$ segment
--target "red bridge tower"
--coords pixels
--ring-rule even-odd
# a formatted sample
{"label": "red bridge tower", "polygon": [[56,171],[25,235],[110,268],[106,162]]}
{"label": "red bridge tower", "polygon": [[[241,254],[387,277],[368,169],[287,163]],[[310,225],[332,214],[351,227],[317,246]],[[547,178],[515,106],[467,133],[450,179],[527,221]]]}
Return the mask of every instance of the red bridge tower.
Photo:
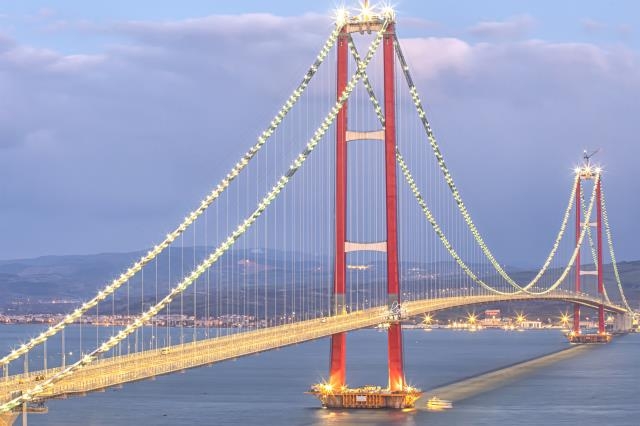
{"label": "red bridge tower", "polygon": [[[576,244],[579,243],[583,226],[596,227],[596,253],[595,270],[582,270],[581,265],[580,249],[576,258],[575,291],[580,293],[582,284],[582,276],[591,275],[597,277],[597,287],[601,302],[598,307],[598,328],[597,333],[583,333],[580,326],[580,304],[574,303],[573,327],[568,339],[573,343],[605,343],[611,341],[611,336],[606,333],[604,307],[604,294],[602,240],[602,207],[601,184],[601,168],[590,165],[590,157],[596,153],[588,154],[585,150],[584,164],[575,170],[577,175],[575,208],[576,214],[575,218]],[[596,218],[596,222],[583,223],[581,218],[582,208],[582,182],[594,179],[595,190]]]}
{"label": "red bridge tower", "polygon": [[[387,289],[389,312],[395,314],[390,318],[388,332],[388,387],[348,388],[346,382],[346,333],[336,333],[331,338],[330,370],[328,383],[315,386],[314,392],[321,400],[324,406],[336,408],[404,408],[413,406],[421,392],[406,385],[403,367],[403,355],[402,332],[400,321],[400,289],[398,259],[397,198],[396,168],[395,65],[395,25],[389,13],[380,16],[365,2],[359,16],[351,18],[343,10],[344,23],[337,42],[337,97],[341,96],[348,83],[349,41],[351,33],[380,31],[383,27],[383,19],[390,20],[383,35],[384,101],[384,131],[357,132],[348,130],[347,103],[341,108],[336,121],[336,162],[335,215],[336,244],[335,249],[334,314],[340,315],[345,312],[346,272],[346,256],[348,252],[363,250],[385,251],[387,256]],[[374,243],[347,242],[347,145],[350,140],[369,140],[381,140],[384,144],[385,183],[386,201],[386,241]]]}

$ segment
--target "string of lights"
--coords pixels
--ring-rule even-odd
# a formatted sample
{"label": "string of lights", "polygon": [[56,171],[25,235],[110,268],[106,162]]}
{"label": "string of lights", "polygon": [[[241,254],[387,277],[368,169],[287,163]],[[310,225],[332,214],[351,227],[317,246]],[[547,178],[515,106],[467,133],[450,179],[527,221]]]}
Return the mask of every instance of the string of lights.
{"label": "string of lights", "polygon": [[133,322],[92,351],[82,357],[76,362],[13,399],[0,406],[0,413],[8,412],[33,399],[61,380],[95,361],[99,355],[106,353],[144,325],[172,302],[174,298],[181,294],[216,262],[251,226],[277,197],[313,151],[335,120],[339,112],[365,71],[380,44],[389,22],[385,20],[375,39],[370,46],[364,60],[358,63],[358,70],[351,78],[337,101],[307,144],[305,149],[294,160],[286,174],[282,176],[262,200],[252,214],[247,218],[210,254],[208,258],[204,261],[176,286],[159,302],[136,318]]}
{"label": "string of lights", "polygon": [[186,231],[195,221],[229,186],[232,182],[257,154],[300,98],[337,40],[341,28],[336,27],[321,49],[318,55],[298,86],[290,96],[267,127],[258,138],[257,143],[249,149],[226,176],[207,197],[202,200],[198,208],[189,214],[184,220],[174,231],[170,232],[162,242],[155,246],[128,269],[99,292],[96,297],[86,302],[66,316],[58,323],[50,327],[37,336],[13,350],[7,355],[0,359],[0,365],[4,366],[17,359],[59,332],[68,325],[76,321],[86,312],[95,307],[142,270],[144,266],[152,261]]}
{"label": "string of lights", "polygon": [[[363,75],[362,81],[364,86],[373,105],[374,110],[380,122],[384,127],[385,121],[383,110],[376,96],[373,88],[370,81],[367,73],[365,72]],[[354,57],[356,63],[360,63],[361,61],[360,55],[357,49],[352,37],[349,33],[349,39],[348,44],[353,57]]]}
{"label": "string of lights", "polygon": [[[591,254],[594,265],[597,265],[597,252],[591,229],[591,225],[587,229],[587,235]],[[581,197],[580,201],[581,207],[581,214],[584,215],[585,211],[585,204],[584,195],[581,190]],[[603,295],[607,303],[611,303],[607,290],[606,285],[603,285]]]}
{"label": "string of lights", "polygon": [[[397,160],[407,180],[425,215],[438,235],[442,243],[459,265],[472,280],[489,291],[502,293],[480,280],[462,260],[446,237],[427,206],[415,183],[415,181],[411,175],[407,165],[397,147]],[[516,286],[517,292],[525,292],[529,294],[528,289],[536,285],[552,262],[563,238],[567,226],[570,213],[573,208],[577,186],[580,176],[577,172],[567,206],[565,211],[560,229],[550,253],[540,270],[532,281],[524,287]],[[613,252],[613,248],[603,197],[603,216],[607,233],[614,271],[623,303],[627,309],[631,310],[624,294]],[[382,109],[369,80],[368,76],[365,72],[362,80],[380,122],[384,127],[384,117]],[[416,87],[412,84],[412,79],[408,72],[408,66],[400,49],[396,38],[396,46],[402,68],[407,71],[405,75],[411,89]],[[594,243],[590,226],[584,226],[582,232],[586,229],[592,256],[595,264],[597,258]],[[360,62],[360,56],[350,35],[349,40],[349,47],[356,62]],[[575,260],[575,255],[574,260],[552,287],[554,289],[561,284]],[[415,105],[417,97],[420,104],[415,106],[424,112],[421,106],[421,102],[417,96],[417,88],[411,93]],[[475,228],[463,204],[462,206],[467,224],[471,221],[472,233]],[[585,193],[581,192],[581,203],[580,207],[583,212],[583,217],[586,217],[584,198]],[[476,240],[485,253],[486,246],[480,236],[480,241]],[[604,296],[607,303],[611,303],[605,287]],[[432,136],[433,141],[439,153],[439,148],[432,133],[428,131]],[[438,163],[444,166],[443,173],[448,174],[444,161]],[[426,128],[431,129],[427,120]],[[421,115],[426,121],[426,113]],[[494,256],[486,256],[490,259]]]}
{"label": "string of lights", "polygon": [[565,211],[561,225],[550,253],[535,277],[525,286],[520,285],[510,277],[493,255],[474,223],[463,201],[450,172],[447,167],[429,122],[416,87],[401,49],[397,36],[394,41],[398,58],[406,81],[409,87],[409,91],[421,121],[426,132],[427,137],[446,182],[463,217],[465,222],[483,253],[497,272],[513,287],[518,290],[525,291],[535,286],[547,270],[556,254],[567,227],[570,212],[573,207],[578,176],[576,175],[567,207]]}
{"label": "string of lights", "polygon": [[[420,206],[426,218],[431,225],[449,254],[466,274],[478,285],[491,292],[502,295],[525,293],[535,295],[541,295],[546,294],[556,289],[564,280],[573,266],[577,257],[587,230],[595,201],[596,195],[595,185],[591,198],[588,211],[585,216],[585,224],[583,225],[579,240],[567,265],[560,276],[548,289],[537,292],[528,291],[528,288],[521,288],[514,292],[503,292],[486,283],[477,276],[461,258],[447,238],[428,207],[404,159],[398,150],[396,150],[396,157],[405,178],[413,194]],[[599,179],[599,175],[596,175],[596,183]]]}
{"label": "string of lights", "polygon": [[628,302],[625,295],[619,273],[615,255],[613,245],[611,229],[610,229],[606,207],[604,193],[601,187],[601,195],[602,217],[604,225],[604,229],[607,236],[609,251],[614,273],[621,299],[625,307],[629,312],[633,312],[633,311]]}

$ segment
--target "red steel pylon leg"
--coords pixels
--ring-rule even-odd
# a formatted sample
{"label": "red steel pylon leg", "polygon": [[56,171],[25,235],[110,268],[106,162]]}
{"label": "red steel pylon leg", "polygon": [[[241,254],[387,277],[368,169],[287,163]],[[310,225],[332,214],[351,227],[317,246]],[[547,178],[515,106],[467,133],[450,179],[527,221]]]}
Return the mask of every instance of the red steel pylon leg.
{"label": "red steel pylon leg", "polygon": [[402,333],[401,324],[398,322],[393,322],[388,329],[388,348],[389,370],[389,389],[392,391],[399,391],[403,390],[405,381],[403,368]]}
{"label": "red steel pylon leg", "polygon": [[[346,255],[345,251],[347,202],[347,146],[346,142],[347,120],[347,103],[345,102],[336,119],[336,193],[335,206],[336,240],[334,286],[334,314],[342,314],[345,309],[346,272]],[[331,336],[330,375],[329,382],[335,389],[346,385],[346,333],[338,333]],[[345,27],[339,37],[337,48],[337,98],[341,95],[347,85],[348,73],[348,34]]]}
{"label": "red steel pylon leg", "polygon": [[330,373],[329,383],[331,384],[333,388],[338,389],[346,385],[346,333],[338,333],[331,336]]}
{"label": "red steel pylon leg", "polygon": [[[597,261],[598,263],[597,268],[598,292],[602,302],[604,297],[603,268],[602,237],[602,210],[601,187],[601,180],[599,177],[597,184],[596,192],[597,212]],[[604,307],[602,303],[601,303],[598,308],[598,332],[602,335],[605,331],[605,322]]]}
{"label": "red steel pylon leg", "polygon": [[[388,281],[388,298],[390,306],[400,306],[400,294],[397,244],[397,204],[396,169],[395,88],[395,78],[394,41],[395,29],[394,25],[390,23],[384,36],[383,43],[384,71],[384,100],[385,122],[385,165],[386,187],[387,257]],[[396,321],[390,325],[388,332],[389,372],[389,387],[391,391],[403,390],[404,386],[402,331],[400,323]]]}
{"label": "red steel pylon leg", "polygon": [[[578,244],[581,231],[581,212],[582,208],[581,197],[581,186],[582,178],[578,176],[576,192],[575,208],[576,212],[575,219],[575,238],[576,244]],[[581,266],[580,249],[578,251],[575,262],[576,266],[575,271],[575,289],[576,293],[579,293],[581,289]],[[574,303],[573,324],[573,332],[577,334],[580,332],[580,306],[578,303]]]}

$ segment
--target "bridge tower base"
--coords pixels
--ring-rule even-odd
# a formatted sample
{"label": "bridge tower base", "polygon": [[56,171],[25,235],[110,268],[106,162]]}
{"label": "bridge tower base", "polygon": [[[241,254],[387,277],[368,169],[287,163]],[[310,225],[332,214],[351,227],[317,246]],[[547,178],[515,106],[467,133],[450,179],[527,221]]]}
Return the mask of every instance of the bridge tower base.
{"label": "bridge tower base", "polygon": [[415,403],[422,394],[419,390],[411,388],[396,392],[372,386],[364,386],[366,387],[351,389],[345,389],[334,392],[327,388],[317,388],[308,393],[315,395],[321,401],[323,408],[342,409],[401,409],[414,407]]}
{"label": "bridge tower base", "polygon": [[608,343],[612,340],[612,335],[607,333],[579,334],[570,333],[568,336],[569,342],[573,344],[603,344]]}

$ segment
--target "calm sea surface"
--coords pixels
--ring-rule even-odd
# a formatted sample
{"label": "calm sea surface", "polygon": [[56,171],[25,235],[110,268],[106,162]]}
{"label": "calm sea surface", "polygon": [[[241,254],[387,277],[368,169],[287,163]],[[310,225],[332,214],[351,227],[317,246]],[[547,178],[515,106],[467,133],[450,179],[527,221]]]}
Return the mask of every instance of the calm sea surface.
{"label": "calm sea surface", "polygon": [[[384,411],[333,411],[320,409],[317,401],[303,391],[327,375],[329,347],[326,339],[158,378],[86,396],[48,402],[49,414],[29,415],[30,425],[346,425],[623,425],[640,426],[640,333],[616,338],[611,345],[600,346],[546,367],[497,389],[489,390],[455,404],[454,409],[444,412],[429,412],[421,408],[406,412]],[[487,330],[474,333],[445,330],[405,330],[406,375],[411,384],[427,389],[562,349],[568,345],[559,331],[510,332]],[[348,380],[351,385],[376,384],[386,385],[386,334],[371,329],[348,334]],[[35,334],[41,328],[34,326],[0,326],[0,348],[4,353],[19,340]],[[57,350],[52,341],[49,353]]]}

